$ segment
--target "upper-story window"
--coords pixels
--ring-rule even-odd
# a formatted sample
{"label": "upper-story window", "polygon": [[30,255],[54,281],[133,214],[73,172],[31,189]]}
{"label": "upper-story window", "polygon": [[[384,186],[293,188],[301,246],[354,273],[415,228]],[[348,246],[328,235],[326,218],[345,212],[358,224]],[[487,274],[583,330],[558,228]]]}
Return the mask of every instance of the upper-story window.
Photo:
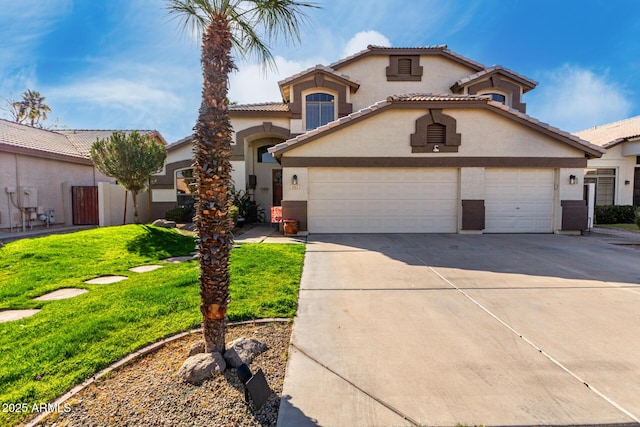
{"label": "upper-story window", "polygon": [[482,95],[490,95],[492,100],[506,105],[506,96],[502,94],[498,93],[485,93]]}
{"label": "upper-story window", "polygon": [[310,94],[305,97],[306,105],[306,130],[311,130],[335,120],[334,96],[326,93],[313,93],[315,94]]}
{"label": "upper-story window", "polygon": [[276,163],[277,161],[268,151],[268,149],[273,146],[271,145],[267,145],[265,146],[259,147],[257,151],[258,156],[257,157],[257,161],[260,163]]}

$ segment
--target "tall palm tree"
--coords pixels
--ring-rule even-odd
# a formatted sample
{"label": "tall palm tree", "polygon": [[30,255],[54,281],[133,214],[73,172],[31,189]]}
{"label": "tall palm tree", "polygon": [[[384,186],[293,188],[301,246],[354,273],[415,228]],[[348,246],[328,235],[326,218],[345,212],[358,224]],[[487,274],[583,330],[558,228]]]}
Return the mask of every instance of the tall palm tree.
{"label": "tall palm tree", "polygon": [[230,192],[232,187],[230,158],[232,129],[228,112],[228,74],[236,68],[232,56],[232,47],[242,56],[256,55],[263,64],[274,66],[274,60],[266,42],[283,35],[287,41],[299,41],[299,28],[306,20],[304,9],[315,5],[291,0],[168,0],[169,13],[179,17],[185,28],[198,30],[202,35],[202,47],[201,62],[204,81],[199,115],[195,127],[194,162],[194,173],[197,185],[197,195],[195,224],[199,236],[198,245],[201,273],[199,278],[205,347],[207,352],[223,352],[225,347],[226,312],[229,301],[229,285],[228,262],[233,239],[230,209],[232,202]]}
{"label": "tall palm tree", "polygon": [[27,89],[22,96],[22,100],[13,102],[12,104],[14,120],[19,123],[23,123],[28,120],[31,126],[34,127],[47,119],[47,113],[51,111],[50,107],[44,103],[45,99],[38,91]]}

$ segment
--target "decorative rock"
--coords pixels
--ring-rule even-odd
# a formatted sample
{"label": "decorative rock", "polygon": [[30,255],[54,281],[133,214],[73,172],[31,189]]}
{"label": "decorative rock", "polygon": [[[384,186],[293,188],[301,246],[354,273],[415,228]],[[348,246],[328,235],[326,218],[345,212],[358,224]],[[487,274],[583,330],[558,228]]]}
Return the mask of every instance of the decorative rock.
{"label": "decorative rock", "polygon": [[156,219],[152,224],[153,226],[165,228],[176,228],[176,222],[163,219]]}
{"label": "decorative rock", "polygon": [[242,364],[250,365],[250,364],[256,356],[267,350],[267,345],[255,339],[248,339],[243,337],[235,340],[228,344],[228,348],[223,355],[225,359],[230,366],[236,368]]}
{"label": "decorative rock", "polygon": [[177,373],[178,377],[192,384],[199,384],[204,380],[214,375],[224,372],[226,368],[226,364],[224,359],[220,353],[201,353],[187,358]]}
{"label": "decorative rock", "polygon": [[187,357],[189,357],[193,356],[197,354],[204,353],[205,351],[205,342],[203,341],[199,341],[193,344],[190,346]]}

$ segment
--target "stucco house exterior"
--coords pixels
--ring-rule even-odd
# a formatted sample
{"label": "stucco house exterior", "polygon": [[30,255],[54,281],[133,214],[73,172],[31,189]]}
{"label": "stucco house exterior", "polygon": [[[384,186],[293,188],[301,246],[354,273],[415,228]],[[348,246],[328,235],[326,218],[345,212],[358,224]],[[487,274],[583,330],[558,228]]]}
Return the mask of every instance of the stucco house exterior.
{"label": "stucco house exterior", "polygon": [[[90,161],[90,147],[95,140],[110,137],[114,130],[49,130],[32,127],[0,119],[0,231],[22,231],[28,228],[50,225],[111,225],[110,217],[112,213],[122,222],[124,207],[124,197],[115,197],[115,190],[110,190],[113,186],[103,185],[103,194],[98,194],[98,184],[114,183],[114,179],[103,176]],[[152,135],[160,144],[166,145],[164,138],[156,131],[139,131],[139,133]]]}
{"label": "stucco house exterior", "polygon": [[[283,217],[299,220],[300,228],[311,233],[376,232],[441,233],[545,233],[574,232],[586,228],[587,211],[580,182],[588,158],[600,158],[604,152],[603,148],[527,116],[523,95],[536,87],[537,82],[501,66],[487,67],[443,47],[393,48],[373,46],[332,64],[313,67],[278,82],[283,102],[230,106],[231,123],[234,129],[232,162],[236,189],[247,189],[264,211],[268,220],[271,206],[281,206]],[[176,206],[181,181],[192,163],[190,136],[169,146],[166,175],[158,176],[152,199],[158,211]]]}
{"label": "stucco house exterior", "polygon": [[640,115],[623,120],[598,126],[574,133],[579,137],[605,149],[605,154],[600,158],[589,159],[587,168],[584,173],[584,182],[596,184],[596,205],[629,205],[640,206]]}

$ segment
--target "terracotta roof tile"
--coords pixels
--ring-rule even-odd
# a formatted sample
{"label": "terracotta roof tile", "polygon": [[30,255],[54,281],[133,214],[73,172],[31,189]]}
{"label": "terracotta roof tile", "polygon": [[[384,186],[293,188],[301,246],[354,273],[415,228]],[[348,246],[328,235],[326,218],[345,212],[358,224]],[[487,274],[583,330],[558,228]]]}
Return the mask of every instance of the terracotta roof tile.
{"label": "terracotta roof tile", "polygon": [[[99,138],[109,138],[115,130],[49,130],[32,127],[1,119],[0,120],[0,144],[5,144],[11,146],[77,158],[88,159],[90,156],[90,146]],[[139,130],[139,134],[156,136],[165,142],[157,131],[149,130]]]}
{"label": "terracotta roof tile", "polygon": [[279,102],[272,102],[270,103],[260,103],[237,105],[233,105],[229,106],[229,111],[246,111],[269,112],[289,112],[288,104]]}
{"label": "terracotta roof tile", "polygon": [[640,136],[640,116],[630,118],[594,127],[573,133],[581,138],[589,141],[594,144],[602,146],[607,148],[629,139]]}
{"label": "terracotta roof tile", "polygon": [[349,56],[331,64],[329,67],[335,69],[352,62],[362,56],[378,53],[383,54],[415,54],[439,52],[444,56],[448,56],[461,63],[463,63],[473,69],[479,71],[486,68],[484,65],[467,58],[448,49],[447,50],[447,45],[439,45],[416,47],[389,47],[370,45],[366,49]]}
{"label": "terracotta roof tile", "polygon": [[[95,140],[109,138],[116,130],[59,130],[57,132],[65,136],[83,157],[89,158],[90,154],[90,149]],[[152,130],[138,130],[137,132],[141,135],[153,135],[158,133]],[[121,132],[129,133],[133,130],[122,130]]]}
{"label": "terracotta roof tile", "polygon": [[536,87],[538,83],[520,74],[499,65],[495,65],[485,69],[457,81],[452,87],[452,89],[458,87],[463,87],[484,77],[494,74],[499,73],[518,81],[526,86],[528,88],[525,92]]}
{"label": "terracotta roof tile", "polygon": [[361,84],[358,80],[354,79],[347,75],[336,71],[330,67],[318,64],[316,66],[309,68],[282,80],[278,82],[279,86],[287,85],[289,83],[305,76],[306,75],[311,74],[317,71],[321,71],[331,75],[339,79],[345,80],[355,87],[359,87]]}
{"label": "terracotta roof tile", "polygon": [[49,153],[54,153],[77,158],[86,158],[65,136],[58,132],[36,128],[0,119],[0,143],[12,146],[34,150]]}

